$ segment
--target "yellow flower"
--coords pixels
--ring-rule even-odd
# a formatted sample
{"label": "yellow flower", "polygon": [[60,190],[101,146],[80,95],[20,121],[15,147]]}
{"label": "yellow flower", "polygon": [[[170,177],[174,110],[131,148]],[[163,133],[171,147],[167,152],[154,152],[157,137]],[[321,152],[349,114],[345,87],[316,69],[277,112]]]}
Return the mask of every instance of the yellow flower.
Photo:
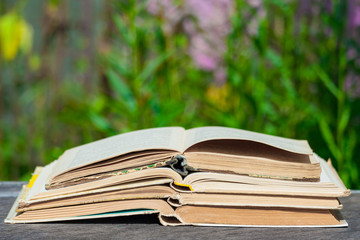
{"label": "yellow flower", "polygon": [[0,48],[1,54],[4,59],[9,61],[15,58],[18,52],[21,51],[27,53],[31,50],[33,35],[33,30],[31,26],[20,16],[16,15],[13,11],[4,15],[0,19]]}
{"label": "yellow flower", "polygon": [[216,105],[220,108],[225,110],[229,108],[230,106],[229,102],[230,88],[228,84],[226,83],[220,86],[219,86],[216,84],[211,84],[207,90],[206,94],[209,101]]}

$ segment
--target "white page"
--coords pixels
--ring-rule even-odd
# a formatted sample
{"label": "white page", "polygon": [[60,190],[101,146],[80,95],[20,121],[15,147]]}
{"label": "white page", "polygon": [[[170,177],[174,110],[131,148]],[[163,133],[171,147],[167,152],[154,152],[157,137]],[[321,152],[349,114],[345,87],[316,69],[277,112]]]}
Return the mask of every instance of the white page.
{"label": "white page", "polygon": [[186,130],[185,134],[185,138],[184,151],[191,146],[197,143],[210,140],[230,139],[239,140],[247,140],[266,144],[277,148],[296,153],[303,154],[311,154],[313,153],[311,149],[306,140],[298,140],[279,137],[238,129],[223,127],[201,127],[197,128]]}
{"label": "white page", "polygon": [[320,182],[331,182],[335,184],[337,186],[342,189],[346,189],[346,187],[343,183],[339,176],[338,176],[337,172],[334,172],[331,170],[332,166],[329,166],[327,162],[322,158],[315,154],[315,156],[319,162],[321,166],[322,169],[320,177]]}
{"label": "white page", "polygon": [[53,177],[68,170],[96,162],[132,152],[150,149],[166,149],[170,150],[181,151],[183,146],[185,129],[181,127],[166,127],[162,128],[157,128],[141,130],[131,132],[117,135],[67,150],[58,160],[53,172],[51,175]]}
{"label": "white page", "polygon": [[53,170],[54,166],[55,166],[57,161],[55,161],[51,163],[42,168],[40,173],[37,177],[26,198],[26,200],[28,200],[39,193],[42,192],[46,191],[45,186],[45,182],[46,184],[48,180],[50,175]]}

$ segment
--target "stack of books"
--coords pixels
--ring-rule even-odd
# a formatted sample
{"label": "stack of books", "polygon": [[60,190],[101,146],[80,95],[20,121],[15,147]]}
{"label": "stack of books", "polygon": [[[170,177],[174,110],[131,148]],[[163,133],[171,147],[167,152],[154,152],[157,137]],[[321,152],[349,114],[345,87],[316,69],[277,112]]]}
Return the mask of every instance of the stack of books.
{"label": "stack of books", "polygon": [[272,227],[276,226],[329,227],[348,226],[340,213],[342,206],[337,198],[349,196],[350,192],[344,185],[329,161],[324,161],[313,152],[307,141],[290,139],[237,129],[221,127],[203,127],[186,130],[180,127],[166,127],[135,131],[118,135],[67,150],[59,159],[44,167],[37,167],[30,181],[22,190],[5,220],[6,223],[30,223],[111,217],[144,214],[157,214],[161,224],[174,226],[179,225],[220,226],[255,226]]}

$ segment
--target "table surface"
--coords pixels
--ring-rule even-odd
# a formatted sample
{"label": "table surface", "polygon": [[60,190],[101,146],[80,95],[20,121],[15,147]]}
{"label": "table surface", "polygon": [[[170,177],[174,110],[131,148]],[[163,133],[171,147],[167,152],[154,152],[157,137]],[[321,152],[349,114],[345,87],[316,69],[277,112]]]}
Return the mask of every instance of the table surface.
{"label": "table surface", "polygon": [[85,239],[101,239],[105,238],[114,239],[178,239],[255,239],[310,239],[360,239],[360,191],[353,191],[350,197],[340,199],[344,207],[342,211],[342,214],[349,224],[349,228],[246,228],[224,227],[197,227],[189,226],[167,227],[160,225],[156,215],[155,214],[142,216],[116,217],[112,218],[74,221],[57,223],[27,224],[4,224],[3,221],[7,215],[24,182],[0,182],[0,239],[55,239],[53,238],[70,239],[76,238]]}

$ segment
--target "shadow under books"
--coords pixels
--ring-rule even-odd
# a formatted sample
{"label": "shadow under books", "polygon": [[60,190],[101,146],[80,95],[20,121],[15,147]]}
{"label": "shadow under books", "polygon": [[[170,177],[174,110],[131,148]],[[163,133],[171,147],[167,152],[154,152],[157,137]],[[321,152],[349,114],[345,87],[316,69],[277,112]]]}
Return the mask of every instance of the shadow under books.
{"label": "shadow under books", "polygon": [[41,223],[44,224],[112,224],[116,223],[121,224],[152,224],[161,226],[159,223],[158,214],[146,214],[144,215],[123,216],[115,217],[102,218],[92,219],[75,220],[65,221],[51,222]]}

